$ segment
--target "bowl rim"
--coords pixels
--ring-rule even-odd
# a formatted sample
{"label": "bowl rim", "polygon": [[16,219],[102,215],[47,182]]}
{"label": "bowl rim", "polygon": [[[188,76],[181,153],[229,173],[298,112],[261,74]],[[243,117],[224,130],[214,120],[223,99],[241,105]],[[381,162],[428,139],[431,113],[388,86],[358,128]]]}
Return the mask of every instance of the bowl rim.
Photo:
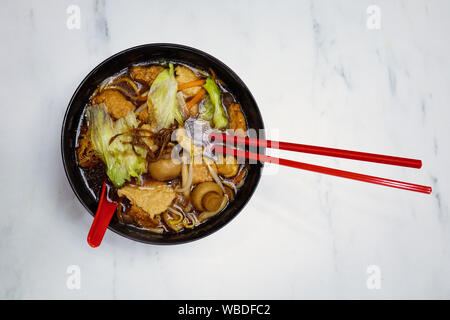
{"label": "bowl rim", "polygon": [[[208,59],[212,60],[219,65],[238,82],[238,85],[244,90],[255,107],[255,111],[261,121],[261,129],[265,132],[264,122],[259,108],[251,92],[243,81],[234,71],[221,61],[213,56],[199,49],[184,45],[172,43],[148,43],[127,48],[116,53],[110,56],[99,63],[86,75],[77,87],[69,101],[63,119],[61,130],[61,153],[64,170],[72,190],[75,194],[78,200],[92,217],[95,217],[95,212],[92,212],[88,205],[83,199],[75,183],[71,178],[69,172],[69,167],[64,148],[65,144],[65,130],[70,110],[71,111],[74,101],[81,89],[91,78],[96,72],[106,64],[117,57],[133,51],[149,47],[154,48],[161,48],[187,51],[197,55],[204,56]],[[177,245],[192,242],[206,237],[218,231],[231,222],[244,208],[252,197],[259,184],[264,166],[263,162],[258,162],[260,169],[257,175],[254,186],[247,194],[248,195],[243,201],[241,206],[237,212],[229,216],[224,223],[218,224],[215,228],[200,234],[195,234],[182,240],[168,241],[161,241],[137,238],[116,229],[108,225],[109,230],[127,239],[146,244],[166,246],[167,245]]]}

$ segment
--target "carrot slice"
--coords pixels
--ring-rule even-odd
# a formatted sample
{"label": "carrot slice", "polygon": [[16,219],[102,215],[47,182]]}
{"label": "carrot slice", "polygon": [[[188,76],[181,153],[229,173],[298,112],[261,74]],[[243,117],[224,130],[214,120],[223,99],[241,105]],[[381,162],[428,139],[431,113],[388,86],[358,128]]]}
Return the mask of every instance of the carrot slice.
{"label": "carrot slice", "polygon": [[205,84],[205,80],[201,79],[200,80],[196,80],[194,81],[188,82],[181,84],[178,85],[178,90],[183,90],[189,88],[199,86],[203,86],[201,85]]}
{"label": "carrot slice", "polygon": [[190,100],[186,103],[186,108],[189,109],[194,105],[201,101],[205,96],[206,94],[206,90],[203,88],[201,88],[197,94]]}

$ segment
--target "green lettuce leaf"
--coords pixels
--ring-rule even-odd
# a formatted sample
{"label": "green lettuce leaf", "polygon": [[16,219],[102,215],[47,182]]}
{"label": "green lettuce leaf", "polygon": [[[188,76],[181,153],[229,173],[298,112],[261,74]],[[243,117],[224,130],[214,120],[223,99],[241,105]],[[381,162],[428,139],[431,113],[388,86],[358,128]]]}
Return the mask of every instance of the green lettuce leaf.
{"label": "green lettuce leaf", "polygon": [[[136,153],[135,153],[130,143],[132,137],[126,132],[133,128],[136,128],[138,124],[134,112],[129,112],[125,117],[121,118],[115,122],[108,113],[105,104],[90,106],[86,109],[89,122],[89,129],[94,147],[99,154],[106,166],[106,172],[109,178],[117,188],[121,186],[132,177],[140,178],[146,168],[146,150],[141,147],[135,147]],[[110,145],[110,140],[118,134],[122,134],[115,138]]]}
{"label": "green lettuce leaf", "polygon": [[228,124],[228,119],[224,108],[221,102],[221,92],[219,88],[211,77],[208,77],[205,84],[203,86],[208,93],[211,101],[214,106],[213,122],[216,129],[223,129],[227,128]]}
{"label": "green lettuce leaf", "polygon": [[199,107],[201,107],[199,117],[204,120],[211,122],[213,120],[214,112],[215,108],[211,101],[211,99],[207,96],[204,103]]}
{"label": "green lettuce leaf", "polygon": [[183,122],[183,118],[178,106],[178,102],[176,96],[178,89],[178,84],[174,75],[174,68],[172,63],[169,64],[169,69],[165,69],[161,72],[159,74],[153,82],[148,95],[148,99],[149,113],[152,118],[157,123],[156,129],[159,130],[163,128],[166,128],[173,124],[175,120],[182,124]]}

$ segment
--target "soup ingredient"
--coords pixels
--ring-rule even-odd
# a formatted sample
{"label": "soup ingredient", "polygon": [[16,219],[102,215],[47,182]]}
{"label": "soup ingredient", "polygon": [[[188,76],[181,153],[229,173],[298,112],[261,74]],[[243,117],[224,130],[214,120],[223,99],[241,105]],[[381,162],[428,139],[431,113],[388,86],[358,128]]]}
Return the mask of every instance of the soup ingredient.
{"label": "soup ingredient", "polygon": [[[120,77],[112,82],[111,84],[107,86],[107,88],[116,87],[117,84],[121,83],[125,83],[130,87],[132,88],[134,92],[134,96],[138,96],[140,95],[139,90],[135,82],[128,77],[126,76],[122,76],[124,77]],[[117,88],[119,88],[118,86]]]}
{"label": "soup ingredient", "polygon": [[180,212],[171,207],[168,207],[168,211],[172,214],[172,219],[168,222],[171,224],[179,224],[184,218],[184,217],[183,213]]}
{"label": "soup ingredient", "polygon": [[209,95],[211,101],[214,106],[213,122],[215,129],[225,129],[228,125],[228,119],[224,108],[221,102],[221,92],[219,88],[212,78],[208,77],[205,84],[202,88],[205,88]]}
{"label": "soup ingredient", "polygon": [[133,217],[128,213],[132,210],[128,210],[126,213],[127,209],[123,203],[121,202],[120,201],[116,211],[116,215],[120,223],[128,224],[132,224],[135,221]]}
{"label": "soup ingredient", "polygon": [[225,192],[225,190],[220,178],[219,179],[219,175],[218,177],[216,170],[215,172],[208,163],[206,163],[209,173],[210,173],[214,180],[218,185],[221,188],[222,192]]}
{"label": "soup ingredient", "polygon": [[167,212],[166,210],[162,215],[164,221],[172,230],[176,232],[180,231],[183,228],[182,221],[181,219],[179,223],[174,223],[174,221],[178,220],[178,215],[174,214],[169,214],[168,210]]}
{"label": "soup ingredient", "polygon": [[[191,186],[196,184],[208,181],[213,181],[214,179],[211,173],[216,174],[217,170],[216,164],[211,160],[207,158],[203,157],[201,160],[197,158],[190,161],[189,165],[183,162],[181,171],[182,175],[182,188],[178,189],[177,191],[184,194],[187,198],[190,193]],[[209,168],[207,167],[209,163]]]}
{"label": "soup ingredient", "polygon": [[162,129],[158,132],[154,132],[149,124],[144,124],[139,128],[135,129],[131,132],[133,139],[131,143],[137,146],[141,146],[147,149],[147,161],[152,162],[157,160],[166,155],[170,151],[168,147],[171,137],[173,130],[172,128]]}
{"label": "soup ingredient", "polygon": [[[190,100],[186,103],[186,106],[188,110],[190,110],[196,105],[205,97],[206,93],[205,89],[201,88],[195,96]],[[191,110],[190,113],[192,114]]]}
{"label": "soup ingredient", "polygon": [[234,97],[233,97],[231,93],[227,92],[224,92],[222,95],[222,102],[225,108],[229,108],[231,104],[235,103]]}
{"label": "soup ingredient", "polygon": [[150,230],[158,233],[162,233],[164,229],[160,228],[156,228],[161,224],[159,220],[156,215],[153,219],[150,216],[147,212],[140,208],[134,205],[132,205],[130,209],[127,213],[133,220],[135,222],[141,226]]}
{"label": "soup ingredient", "polygon": [[200,110],[200,114],[199,117],[204,120],[210,122],[212,121],[214,114],[214,106],[211,101],[211,99],[207,96],[204,101],[204,102],[201,106]]}
{"label": "soup ingredient", "polygon": [[78,164],[83,167],[87,168],[88,167],[92,167],[96,165],[101,161],[98,154],[95,149],[92,143],[90,133],[88,129],[87,132],[81,135],[80,136],[78,141],[77,154]]}
{"label": "soup ingredient", "polygon": [[234,177],[231,181],[236,187],[243,181],[246,175],[247,171],[247,169],[245,168],[241,170],[238,175]]}
{"label": "soup ingredient", "polygon": [[202,155],[203,154],[203,150],[201,146],[195,145],[193,139],[190,138],[186,129],[184,128],[180,128],[175,131],[175,133],[177,142],[179,143],[181,147],[194,157],[198,157]]}
{"label": "soup ingredient", "polygon": [[191,201],[195,208],[201,211],[212,211],[217,210],[220,206],[222,202],[223,194],[222,189],[214,182],[204,182],[199,184],[195,187],[191,193]]}
{"label": "soup ingredient", "polygon": [[178,192],[183,193],[186,198],[189,197],[192,183],[193,179],[193,164],[192,160],[189,164],[189,166],[185,163],[182,164],[181,172],[182,178],[182,187],[177,190]]}
{"label": "soup ingredient", "polygon": [[183,119],[180,111],[178,107],[178,103],[176,95],[177,93],[178,84],[174,76],[173,64],[169,63],[169,69],[165,69],[161,71],[153,82],[148,95],[148,99],[147,103],[149,108],[149,117],[156,122],[156,129],[157,131],[161,129],[170,127],[174,122],[175,120],[182,125]]}
{"label": "soup ingredient", "polygon": [[[120,187],[132,177],[140,178],[140,175],[146,171],[146,150],[142,148],[138,147],[133,148],[129,143],[131,138],[124,133],[132,129],[137,127],[137,122],[133,112],[129,112],[125,117],[121,118],[115,122],[108,113],[105,104],[93,106],[87,107],[87,116],[88,116],[91,135],[91,139],[95,149],[99,154],[102,160],[106,165],[107,175],[116,187]],[[117,139],[113,139],[116,135]]]}
{"label": "soup ingredient", "polygon": [[177,99],[179,106],[183,119],[184,120],[185,120],[189,117],[190,113],[190,110],[187,109],[185,100],[183,94],[179,91],[176,96],[177,96]]}
{"label": "soup ingredient", "polygon": [[234,130],[234,135],[243,136],[247,135],[246,134],[247,128],[244,115],[243,116],[240,106],[236,103],[232,103],[228,109],[228,113],[230,117],[230,129]]}
{"label": "soup ingredient", "polygon": [[124,95],[119,92],[115,90],[106,90],[95,96],[92,100],[93,105],[105,104],[108,112],[113,118],[118,119],[124,117],[128,113],[135,110],[134,104],[126,99]]}
{"label": "soup ingredient", "polygon": [[[111,90],[115,90],[119,91],[127,97],[127,98],[137,102],[147,101],[146,94],[145,96],[141,96],[138,88],[135,82],[128,77],[126,75],[115,80],[108,85],[104,88],[103,87],[103,91]],[[122,85],[125,84],[125,86]]]}
{"label": "soup ingredient", "polygon": [[202,204],[205,210],[208,211],[213,211],[217,209],[220,205],[222,201],[223,196],[220,195],[214,192],[209,192],[204,196],[202,200]]}
{"label": "soup ingredient", "polygon": [[146,102],[142,104],[135,110],[135,114],[137,115],[141,113],[146,110],[148,111],[148,107]]}
{"label": "soup ingredient", "polygon": [[135,110],[135,113],[140,121],[144,122],[144,123],[148,121],[148,106],[146,102],[145,102]]}
{"label": "soup ingredient", "polygon": [[213,173],[217,173],[217,169],[216,165],[213,161],[209,159],[204,157],[200,163],[199,159],[195,159],[193,165],[193,176],[192,183],[195,184],[207,181],[214,181],[213,177],[208,169],[208,163],[210,166],[211,170]]}
{"label": "soup ingredient", "polygon": [[205,84],[205,80],[203,79],[199,79],[201,80],[195,80],[190,82],[182,83],[178,85],[178,90],[182,90],[193,87],[201,86]]}
{"label": "soup ingredient", "polygon": [[127,185],[118,190],[117,192],[120,197],[124,196],[128,198],[132,204],[144,210],[153,219],[156,215],[166,211],[169,206],[175,198],[176,195],[174,189],[170,186],[163,182],[155,181],[148,181],[145,185],[141,186]]}
{"label": "soup ingredient", "polygon": [[146,84],[146,85],[151,86],[154,80],[156,79],[160,72],[164,70],[165,69],[161,66],[155,65],[151,66],[135,66],[130,69],[130,74],[132,78],[136,81]]}
{"label": "soup ingredient", "polygon": [[198,217],[198,221],[201,222],[202,222],[214,216],[223,210],[226,206],[229,200],[227,195],[225,195],[222,199],[222,201],[220,205],[216,210],[212,211],[205,211],[201,213]]}
{"label": "soup ingredient", "polygon": [[220,154],[217,158],[217,167],[218,173],[227,178],[233,177],[237,174],[239,169],[239,165],[236,158],[232,155],[228,155],[224,157]]}
{"label": "soup ingredient", "polygon": [[183,226],[186,228],[191,229],[197,225],[197,222],[194,215],[185,214],[187,215],[186,216],[183,221]]}
{"label": "soup ingredient", "polygon": [[174,159],[161,159],[154,162],[150,162],[148,165],[148,170],[151,176],[155,179],[161,181],[168,181],[176,178],[180,175],[181,171],[181,162]]}
{"label": "soup ingredient", "polygon": [[225,186],[225,192],[227,195],[230,201],[233,201],[234,199],[234,191],[231,187],[227,186]]}
{"label": "soup ingredient", "polygon": [[[199,78],[192,70],[185,66],[181,65],[180,65],[175,68],[176,74],[176,79],[178,83],[178,86],[183,86],[184,84],[191,83],[191,82],[199,80]],[[198,86],[195,86],[183,89],[179,89],[188,97],[191,97],[197,94],[200,89],[201,89],[201,85],[196,85]]]}

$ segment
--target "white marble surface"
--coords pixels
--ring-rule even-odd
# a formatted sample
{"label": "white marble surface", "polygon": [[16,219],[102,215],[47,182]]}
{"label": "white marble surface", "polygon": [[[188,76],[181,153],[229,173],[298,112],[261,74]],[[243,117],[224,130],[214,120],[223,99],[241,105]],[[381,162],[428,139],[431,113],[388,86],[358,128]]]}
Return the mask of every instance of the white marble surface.
{"label": "white marble surface", "polygon": [[[1,213],[0,226],[0,298],[14,299],[41,298],[143,298],[147,299],[222,298],[450,298],[450,232],[449,209],[450,179],[449,120],[450,80],[449,1],[374,1],[381,11],[381,30],[368,30],[366,9],[373,1],[222,1],[11,1],[0,2],[1,75],[0,176]],[[421,158],[424,164],[423,170],[417,170],[283,153],[291,158],[430,185],[434,191],[430,196],[376,186],[285,168],[263,178],[255,195],[242,213],[222,230],[200,241],[184,245],[162,247],[135,243],[108,231],[101,248],[91,249],[85,241],[92,219],[75,197],[65,177],[60,154],[60,128],[67,103],[82,78],[96,65],[111,54],[135,45],[154,42],[174,42],[196,47],[219,58],[238,73],[255,96],[268,128],[278,129],[278,137],[283,140]],[[67,8],[71,3],[81,8],[81,30],[70,30],[66,28]],[[81,267],[81,290],[68,290],[66,269],[70,264]],[[381,289],[369,290],[366,284],[369,265],[378,265],[381,271]]]}

